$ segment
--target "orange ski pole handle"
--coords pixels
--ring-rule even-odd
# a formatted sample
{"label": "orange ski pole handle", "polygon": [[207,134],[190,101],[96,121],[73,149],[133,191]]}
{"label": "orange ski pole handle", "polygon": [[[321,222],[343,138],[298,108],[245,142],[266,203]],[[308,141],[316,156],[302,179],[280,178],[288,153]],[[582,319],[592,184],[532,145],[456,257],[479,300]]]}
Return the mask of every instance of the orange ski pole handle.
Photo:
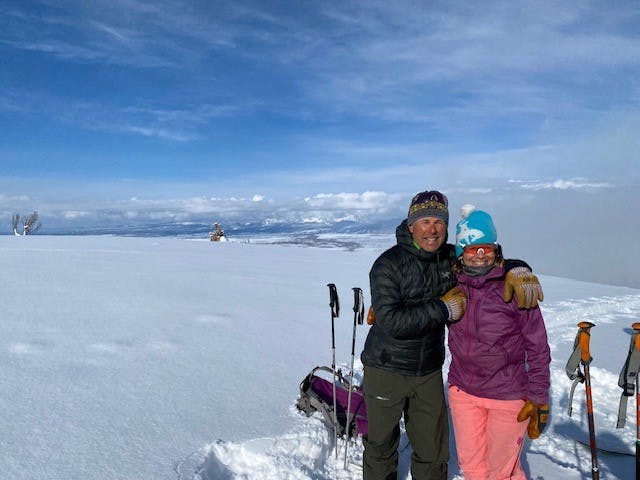
{"label": "orange ski pole handle", "polygon": [[579,344],[581,351],[581,362],[584,364],[591,362],[592,358],[590,354],[590,329],[596,325],[590,322],[583,321],[583,322],[578,323],[579,330]]}
{"label": "orange ski pole handle", "polygon": [[[640,333],[640,322],[636,322],[632,324],[632,328],[636,333]],[[640,351],[640,335],[637,335],[635,339],[635,348]]]}
{"label": "orange ski pole handle", "polygon": [[368,311],[366,320],[368,325],[373,325],[376,321],[376,316],[372,305],[369,309]]}

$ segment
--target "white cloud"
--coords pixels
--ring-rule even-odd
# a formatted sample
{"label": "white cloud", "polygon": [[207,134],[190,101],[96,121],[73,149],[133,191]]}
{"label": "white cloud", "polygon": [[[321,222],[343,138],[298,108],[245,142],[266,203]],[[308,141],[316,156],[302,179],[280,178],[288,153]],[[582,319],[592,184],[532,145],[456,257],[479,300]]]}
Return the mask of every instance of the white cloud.
{"label": "white cloud", "polygon": [[179,142],[188,142],[198,139],[197,135],[183,133],[160,128],[145,126],[124,126],[119,128],[111,125],[103,125],[101,126],[93,126],[92,129],[110,131],[117,130],[147,137],[154,137]]}
{"label": "white cloud", "polygon": [[174,200],[163,202],[168,205],[173,205],[173,207],[179,209],[181,204],[186,212],[191,213],[207,213],[212,212],[215,208],[216,202],[203,197],[196,197],[183,200]]}
{"label": "white cloud", "polygon": [[358,221],[358,217],[354,215],[350,214],[349,214],[342,217],[338,217],[334,220],[337,222],[356,222]]}
{"label": "white cloud", "polygon": [[[6,14],[11,26],[0,33],[0,41],[18,49],[33,50],[75,61],[150,68],[160,66],[182,72],[199,80],[215,81],[221,64],[212,60],[211,53],[229,53],[282,71],[282,77],[296,78],[292,85],[296,95],[255,99],[249,90],[228,89],[223,103],[213,87],[202,102],[193,102],[193,89],[178,102],[184,110],[134,103],[129,112],[148,121],[126,121],[126,108],[100,123],[78,118],[76,123],[103,129],[120,127],[133,133],[181,142],[192,141],[215,129],[198,129],[193,123],[206,127],[212,118],[246,112],[256,102],[265,108],[294,115],[354,116],[426,124],[431,131],[468,131],[471,123],[480,129],[498,116],[512,122],[514,117],[534,115],[536,123],[580,112],[593,112],[595,105],[607,106],[628,102],[634,95],[613,95],[601,85],[603,74],[633,72],[640,57],[640,42],[630,24],[638,12],[637,4],[603,9],[597,0],[563,5],[553,1],[521,2],[517,8],[505,8],[503,1],[449,6],[428,3],[371,1],[363,8],[359,2],[328,2],[307,12],[310,21],[260,2],[247,6],[223,2],[212,13],[209,8],[184,7],[183,2],[165,2],[161,7],[141,1],[95,2],[90,9],[79,1],[57,6],[55,16],[40,8],[37,15],[10,8]],[[68,111],[67,98],[55,110]],[[565,72],[578,73],[569,83]]]}
{"label": "white cloud", "polygon": [[316,208],[333,209],[346,209],[369,210],[376,211],[388,209],[389,205],[395,202],[396,198],[388,193],[377,191],[367,191],[361,194],[357,193],[341,193],[333,194],[321,193],[304,199],[309,206]]}
{"label": "white cloud", "polygon": [[20,203],[32,201],[32,199],[29,195],[19,194],[10,194],[8,195],[4,194],[0,194],[0,204],[19,202]]}
{"label": "white cloud", "polygon": [[524,189],[535,190],[548,190],[552,189],[559,190],[569,190],[592,189],[613,188],[614,185],[604,182],[591,182],[585,179],[572,179],[570,180],[559,179],[549,182],[525,183],[521,183],[520,187]]}
{"label": "white cloud", "polygon": [[324,222],[325,220],[319,217],[309,217],[307,218],[302,218],[302,223],[319,224]]}
{"label": "white cloud", "polygon": [[68,219],[66,220],[71,220],[88,217],[89,216],[93,214],[87,211],[83,211],[71,210],[72,211],[67,211],[63,212],[63,218]]}

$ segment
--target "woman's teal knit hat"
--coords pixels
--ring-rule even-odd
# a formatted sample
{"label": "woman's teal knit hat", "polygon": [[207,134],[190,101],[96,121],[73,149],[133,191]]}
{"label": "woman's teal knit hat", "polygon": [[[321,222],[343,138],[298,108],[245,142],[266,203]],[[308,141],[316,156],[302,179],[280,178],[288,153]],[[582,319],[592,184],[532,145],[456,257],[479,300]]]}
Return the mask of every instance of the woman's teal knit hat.
{"label": "woman's teal knit hat", "polygon": [[461,210],[462,220],[456,225],[456,243],[455,247],[457,256],[462,255],[464,248],[469,245],[486,244],[497,244],[497,232],[492,219],[490,215],[484,211],[478,210],[472,205],[464,205]]}

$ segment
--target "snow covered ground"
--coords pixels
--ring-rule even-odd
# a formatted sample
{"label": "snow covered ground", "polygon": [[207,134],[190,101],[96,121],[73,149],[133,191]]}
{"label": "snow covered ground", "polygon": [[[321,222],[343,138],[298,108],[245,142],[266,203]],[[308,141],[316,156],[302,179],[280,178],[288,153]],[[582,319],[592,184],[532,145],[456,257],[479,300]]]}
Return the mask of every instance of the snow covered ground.
{"label": "snow covered ground", "polygon": [[[334,460],[332,437],[318,418],[301,416],[294,407],[300,381],[315,365],[330,364],[330,321],[327,282],[336,283],[342,302],[342,315],[336,322],[338,364],[348,371],[353,320],[351,287],[363,287],[368,306],[368,270],[382,247],[371,245],[355,250],[232,242],[223,243],[167,238],[0,236],[3,324],[0,363],[2,386],[0,393],[0,473],[6,479],[91,480],[358,479],[361,444],[351,445],[349,469]],[[640,291],[550,277],[538,271],[546,294],[543,310],[552,348],[552,418],[544,436],[528,445],[525,466],[531,479],[590,479],[590,459],[585,409],[583,386],[576,389],[573,418],[566,414],[570,382],[563,371],[580,321],[587,320],[597,325],[592,331],[592,381],[598,446],[623,454],[598,452],[602,479],[628,479],[634,475],[635,405],[631,398],[626,429],[615,430],[619,396],[618,373],[628,350],[630,324],[640,319]],[[401,447],[401,478],[407,478],[410,450],[404,438]],[[358,331],[356,352],[361,350],[367,326]],[[450,478],[461,478],[452,453]]]}

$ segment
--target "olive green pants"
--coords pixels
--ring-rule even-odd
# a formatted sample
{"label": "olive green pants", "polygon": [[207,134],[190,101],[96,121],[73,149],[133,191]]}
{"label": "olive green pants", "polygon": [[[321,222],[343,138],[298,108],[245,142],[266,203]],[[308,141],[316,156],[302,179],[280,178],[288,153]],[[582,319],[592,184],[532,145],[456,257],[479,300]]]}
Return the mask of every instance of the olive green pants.
{"label": "olive green pants", "polygon": [[364,437],[363,480],[393,480],[397,479],[398,451],[400,436],[399,422],[404,414],[407,435],[413,451],[411,459],[411,473],[413,480],[447,480],[447,463],[449,459],[449,430],[442,376],[442,372],[438,371],[424,376],[407,376],[371,367],[365,367],[363,385],[368,421],[368,434]]}

